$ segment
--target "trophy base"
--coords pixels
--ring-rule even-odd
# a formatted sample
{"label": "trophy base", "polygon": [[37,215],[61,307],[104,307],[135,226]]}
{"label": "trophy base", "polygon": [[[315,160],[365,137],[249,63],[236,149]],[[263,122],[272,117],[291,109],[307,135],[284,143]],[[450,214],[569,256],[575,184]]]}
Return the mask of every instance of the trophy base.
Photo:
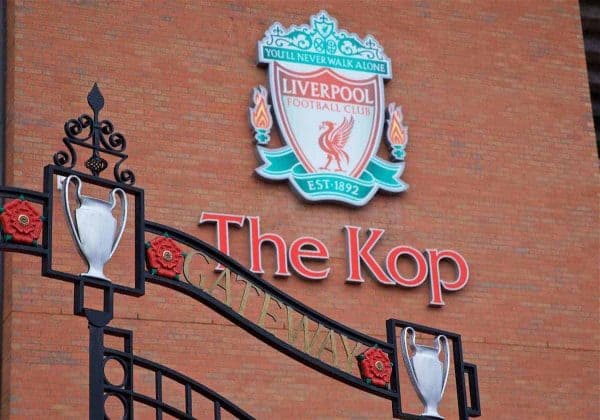
{"label": "trophy base", "polygon": [[90,277],[98,279],[105,280],[110,282],[111,280],[105,276],[103,272],[98,270],[93,270],[89,269],[87,273],[81,273],[80,276]]}
{"label": "trophy base", "polygon": [[444,420],[444,417],[439,414],[436,410],[427,410],[421,414],[422,417],[428,419],[437,419]]}

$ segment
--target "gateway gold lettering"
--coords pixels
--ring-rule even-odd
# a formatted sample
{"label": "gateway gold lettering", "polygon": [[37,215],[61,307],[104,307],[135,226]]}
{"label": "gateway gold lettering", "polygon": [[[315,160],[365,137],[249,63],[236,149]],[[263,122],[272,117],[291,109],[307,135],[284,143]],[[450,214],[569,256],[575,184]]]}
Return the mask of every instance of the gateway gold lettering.
{"label": "gateway gold lettering", "polygon": [[355,359],[357,355],[361,353],[362,349],[360,343],[354,341],[354,346],[350,349],[350,343],[346,336],[340,335],[343,346],[346,356],[346,361],[345,370],[350,372],[354,365]]}
{"label": "gateway gold lettering", "polygon": [[269,312],[269,303],[272,301],[276,303],[279,308],[282,308],[282,304],[278,300],[274,298],[269,294],[265,293],[264,297],[263,304],[257,324],[261,327],[265,329],[265,317],[267,316],[271,317],[273,321],[277,320],[276,316],[273,313]]}
{"label": "gateway gold lettering", "polygon": [[244,279],[239,278],[238,280],[245,283],[244,291],[243,292],[238,311],[238,315],[239,314],[243,316],[248,302],[249,293],[251,289],[255,291],[257,296],[260,296],[260,290],[254,285],[250,282],[249,282]]}
{"label": "gateway gold lettering", "polygon": [[231,302],[232,298],[231,293],[232,293],[231,288],[231,273],[229,269],[225,269],[218,277],[213,283],[207,291],[214,295],[215,288],[220,288],[225,291],[226,298],[225,303],[229,306],[231,306]]}
{"label": "gateway gold lettering", "polygon": [[[277,337],[300,350],[324,362],[356,375],[356,357],[364,347],[359,343],[345,335],[314,320],[292,308],[248,280],[233,273],[227,268],[219,272],[214,272],[214,262],[201,252],[193,251],[185,255],[183,270],[184,280],[190,284],[199,288],[230,307],[237,307],[237,313]],[[341,342],[344,356],[340,357],[338,349],[339,342]],[[198,282],[194,284],[192,272],[198,271],[197,276]],[[198,269],[195,260],[199,260],[203,269]],[[251,298],[255,293],[257,298],[262,295],[262,299]],[[217,279],[210,280],[211,275]],[[269,317],[272,322],[266,323]]]}
{"label": "gateway gold lettering", "polygon": [[322,342],[316,355],[320,359],[321,359],[323,351],[329,351],[332,355],[333,365],[337,367],[337,350],[335,342],[335,335],[333,330],[329,330]]}
{"label": "gateway gold lettering", "polygon": [[307,315],[303,315],[301,320],[296,326],[296,328],[293,327],[293,318],[291,314],[292,312],[291,308],[286,306],[287,312],[288,343],[294,344],[301,328],[304,334],[304,338],[303,342],[304,346],[304,351],[311,355],[311,350],[321,330],[322,326],[321,324],[317,324],[317,328],[315,332],[311,335],[309,329],[309,321]]}

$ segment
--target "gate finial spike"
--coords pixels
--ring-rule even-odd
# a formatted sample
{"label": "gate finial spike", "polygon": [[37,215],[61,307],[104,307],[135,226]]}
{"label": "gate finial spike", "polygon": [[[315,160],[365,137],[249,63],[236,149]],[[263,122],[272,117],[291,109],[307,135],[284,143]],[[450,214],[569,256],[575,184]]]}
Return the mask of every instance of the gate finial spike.
{"label": "gate finial spike", "polygon": [[94,83],[93,87],[88,94],[87,99],[89,105],[96,114],[104,107],[104,98],[99,89],[97,83]]}

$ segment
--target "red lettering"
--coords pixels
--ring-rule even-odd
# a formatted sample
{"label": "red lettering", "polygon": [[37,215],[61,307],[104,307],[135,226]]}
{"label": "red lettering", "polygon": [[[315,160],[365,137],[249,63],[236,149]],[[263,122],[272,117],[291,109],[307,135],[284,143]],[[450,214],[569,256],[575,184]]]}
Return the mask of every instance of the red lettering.
{"label": "red lettering", "polygon": [[[373,228],[368,230],[365,241],[361,244],[360,234],[361,227],[345,225],[348,266],[347,283],[360,283],[365,282],[362,271],[363,267],[367,269],[378,283],[385,285],[397,285],[414,288],[419,286],[429,279],[430,287],[430,306],[444,307],[443,291],[452,292],[462,290],[469,282],[470,272],[466,259],[455,250],[428,249],[423,253],[410,246],[402,245],[392,248],[387,254],[384,266],[379,264],[373,254],[374,249],[386,230]],[[260,274],[264,273],[262,261],[262,245],[266,242],[274,246],[275,256],[275,276],[290,276],[288,263],[297,275],[310,280],[326,279],[332,269],[327,266],[319,269],[308,267],[309,261],[324,261],[329,259],[329,252],[324,243],[314,237],[302,236],[291,243],[289,253],[284,238],[274,233],[261,233],[259,217],[206,212],[202,212],[199,223],[216,223],[216,246],[223,254],[230,255],[230,244],[229,231],[230,225],[242,228],[247,218],[249,226],[250,258],[250,271]],[[397,264],[402,257],[410,258],[414,262],[415,271],[412,277],[402,275]],[[447,260],[454,265],[456,272],[455,279],[443,279],[440,269],[441,260]],[[225,267],[218,263],[214,270],[222,271]]]}
{"label": "red lettering", "polygon": [[279,235],[272,233],[260,234],[260,221],[258,217],[252,217],[248,216],[247,219],[249,221],[250,231],[250,259],[251,271],[256,273],[263,274],[264,272],[262,264],[261,245],[265,242],[270,242],[274,245],[276,254],[276,270],[274,274],[276,276],[290,276],[287,264],[287,247],[283,238]]}
{"label": "red lettering", "polygon": [[[439,251],[435,249],[428,249],[426,252],[429,268],[431,299],[429,304],[432,306],[441,306],[445,305],[442,298],[442,288],[447,291],[451,292],[460,290],[465,287],[469,279],[469,268],[467,262],[458,252],[451,250],[447,250]],[[452,261],[456,265],[457,273],[457,278],[453,281],[448,281],[441,279],[439,267],[440,261],[444,259]]]}
{"label": "red lettering", "polygon": [[386,275],[384,271],[371,254],[372,250],[385,231],[382,229],[369,229],[369,235],[364,245],[360,248],[359,233],[362,228],[353,226],[344,226],[347,235],[347,252],[349,275],[346,282],[360,283],[364,282],[361,271],[361,260],[379,283],[386,285],[395,285],[396,283]]}
{"label": "red lettering", "polygon": [[[386,260],[386,268],[390,277],[400,285],[406,287],[418,287],[425,281],[428,273],[428,269],[427,262],[423,254],[416,249],[409,246],[397,246],[388,253]],[[397,264],[399,258],[405,255],[412,257],[415,263],[416,269],[415,275],[411,278],[406,278],[401,275],[398,269]]]}
{"label": "red lettering", "polygon": [[[302,259],[303,258],[321,260],[325,260],[329,258],[329,252],[323,243],[315,238],[307,237],[300,237],[291,244],[289,252],[289,259],[292,269],[299,275],[308,279],[315,280],[325,279],[329,275],[330,268],[319,270],[308,269]],[[313,248],[311,249],[302,248],[306,246]]]}
{"label": "red lettering", "polygon": [[[226,255],[230,255],[229,232],[229,225],[232,224],[239,227],[242,227],[244,222],[244,216],[237,215],[203,212],[199,221],[199,224],[212,222],[216,223],[217,235],[217,248]],[[215,271],[222,271],[225,267],[219,263],[215,268]]]}

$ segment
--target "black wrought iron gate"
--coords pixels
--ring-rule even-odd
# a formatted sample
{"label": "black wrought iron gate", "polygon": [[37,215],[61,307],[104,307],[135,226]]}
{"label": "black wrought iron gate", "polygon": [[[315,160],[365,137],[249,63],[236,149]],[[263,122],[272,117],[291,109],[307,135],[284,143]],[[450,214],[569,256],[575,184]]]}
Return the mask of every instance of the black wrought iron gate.
{"label": "black wrought iron gate", "polygon": [[[181,231],[146,220],[144,216],[144,191],[134,186],[135,176],[130,169],[120,169],[126,157],[126,138],[116,131],[110,121],[98,118],[105,101],[95,84],[87,97],[94,115],[84,114],[65,123],[65,150],[54,154],[54,164],[45,167],[43,192],[4,186],[0,187],[0,197],[4,201],[0,218],[2,233],[0,251],[16,252],[41,256],[42,276],[74,284],[74,314],[87,318],[89,331],[89,417],[94,420],[105,418],[105,400],[116,397],[123,406],[125,420],[134,418],[134,402],[152,407],[160,420],[163,413],[183,419],[196,419],[192,402],[198,395],[213,402],[215,419],[219,419],[223,410],[240,419],[249,419],[253,417],[227,399],[191,378],[164,366],[135,355],[132,331],[112,327],[114,293],[137,297],[144,296],[147,281],[182,293],[204,304],[271,347],[324,374],[363,391],[391,400],[394,417],[409,419],[425,418],[404,411],[401,398],[398,361],[400,355],[397,330],[416,332],[445,339],[452,352],[444,356],[448,367],[451,359],[456,383],[458,411],[461,420],[480,415],[476,366],[463,361],[461,339],[457,334],[395,319],[387,320],[387,342],[368,336],[339,323],[313,310],[257,276],[239,263],[210,245]],[[79,209],[99,211],[94,217],[102,217],[103,208],[115,204],[80,195],[81,185],[93,185],[111,190],[112,201],[121,194],[121,207],[133,198],[134,230],[135,283],[133,287],[112,282],[101,275],[103,259],[95,254],[108,254],[109,249],[89,249],[89,241],[101,233],[86,232],[83,213],[73,216],[68,206],[69,195],[64,191],[67,218],[75,217],[75,221],[70,220],[73,236],[90,270],[87,275],[76,275],[53,268],[52,252],[54,181],[56,177],[64,177],[63,190],[72,182],[78,187]],[[287,311],[289,320],[296,316],[307,331],[309,322],[341,340],[349,356],[345,366],[325,360],[309,347],[296,346],[291,338],[279,337],[264,327],[264,314],[256,323],[245,317],[242,309],[234,310],[228,299],[220,299],[210,292],[217,287],[226,290],[232,278],[264,297],[265,305],[274,302]],[[210,287],[201,276],[197,283],[190,272],[190,260],[199,258],[212,266],[219,263],[224,269]],[[164,377],[183,385],[185,410],[169,405],[163,398],[163,381]],[[139,393],[134,386],[135,370],[146,370],[154,375],[154,395]],[[103,309],[86,307],[86,291],[91,288],[103,291]],[[121,383],[112,383],[104,373],[108,362],[119,363],[124,373]],[[79,157],[74,146],[90,150],[91,154],[84,164],[92,175],[74,170]],[[115,182],[99,175],[110,166],[104,156],[117,160],[113,170]],[[106,336],[118,337],[123,344],[117,348],[105,345]],[[359,355],[347,349],[369,348]],[[111,226],[111,222],[93,222],[103,228]],[[359,373],[349,365],[352,358],[358,365]],[[120,233],[115,242],[109,259],[118,244]],[[99,267],[99,272],[93,275],[88,274]],[[35,209],[41,207],[41,214]],[[421,397],[425,404],[427,397]]]}

